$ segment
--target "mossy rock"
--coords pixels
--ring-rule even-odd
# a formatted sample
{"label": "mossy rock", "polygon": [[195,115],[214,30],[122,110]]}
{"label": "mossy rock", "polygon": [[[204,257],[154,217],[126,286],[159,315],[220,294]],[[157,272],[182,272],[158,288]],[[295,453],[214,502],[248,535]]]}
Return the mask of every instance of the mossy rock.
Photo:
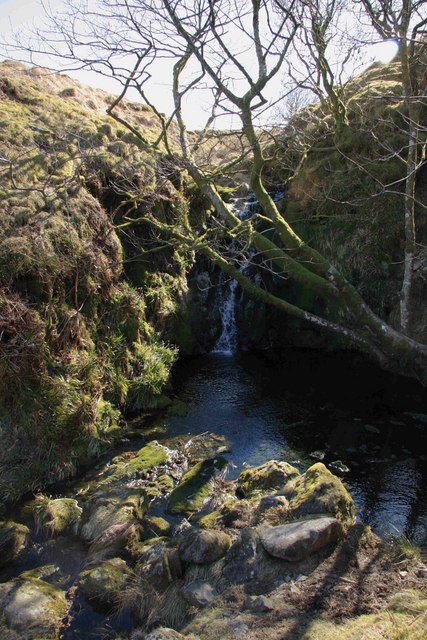
{"label": "mossy rock", "polygon": [[282,489],[291,480],[301,475],[298,470],[287,462],[283,462],[272,460],[260,466],[247,469],[240,474],[238,480],[238,490],[244,497],[249,498],[266,494]]}
{"label": "mossy rock", "polygon": [[10,521],[0,522],[0,567],[4,566],[18,558],[28,544],[30,537],[30,530],[24,525]]}
{"label": "mossy rock", "polygon": [[20,640],[56,640],[59,636],[59,632],[62,625],[62,621],[67,612],[67,604],[64,592],[50,584],[39,579],[27,577],[19,577],[15,579],[0,585],[0,617],[8,628],[19,633]]}
{"label": "mossy rock", "polygon": [[142,489],[122,486],[100,488],[84,505],[82,513],[80,529],[80,534],[85,541],[91,543],[98,539],[108,530],[115,526],[122,526],[136,524],[141,518],[146,510],[145,498],[145,494]]}
{"label": "mossy rock", "polygon": [[151,516],[147,516],[142,519],[143,538],[146,539],[168,536],[171,530],[171,524],[161,517]]}
{"label": "mossy rock", "polygon": [[145,549],[139,560],[135,570],[138,575],[149,585],[157,590],[164,590],[173,582],[178,578],[182,578],[182,568],[180,558],[176,549],[170,546],[172,541],[165,539],[159,541]]}
{"label": "mossy rock", "polygon": [[205,460],[193,466],[182,478],[178,485],[172,492],[169,498],[168,507],[168,511],[172,514],[187,514],[195,513],[201,509],[204,503],[211,494],[213,489],[212,481],[217,473],[227,466],[227,461],[221,457]]}
{"label": "mossy rock", "polygon": [[353,520],[355,513],[355,505],[349,493],[340,479],[331,473],[324,464],[319,462],[312,466],[288,486],[289,507],[292,516],[299,517],[311,514],[331,514],[344,520]]}
{"label": "mossy rock", "polygon": [[184,537],[179,546],[179,556],[183,562],[203,565],[212,563],[220,559],[226,554],[232,543],[232,538],[226,532],[211,530],[194,530]]}
{"label": "mossy rock", "polygon": [[133,455],[132,453],[114,458],[112,466],[109,471],[106,480],[110,484],[118,482],[127,482],[133,480],[142,479],[146,478],[149,473],[158,467],[166,464],[171,461],[171,457],[172,451],[160,444],[156,441],[152,441],[138,451]]}
{"label": "mossy rock", "polygon": [[92,603],[94,607],[103,610],[111,608],[116,604],[129,576],[130,571],[125,561],[119,558],[113,558],[113,559],[102,562],[81,572],[79,576],[78,583],[79,589],[88,600]]}
{"label": "mossy rock", "polygon": [[42,530],[45,535],[52,536],[59,535],[66,532],[76,535],[82,510],[75,499],[67,498],[50,499],[44,496],[40,496],[35,499],[32,509],[34,518],[38,529]]}

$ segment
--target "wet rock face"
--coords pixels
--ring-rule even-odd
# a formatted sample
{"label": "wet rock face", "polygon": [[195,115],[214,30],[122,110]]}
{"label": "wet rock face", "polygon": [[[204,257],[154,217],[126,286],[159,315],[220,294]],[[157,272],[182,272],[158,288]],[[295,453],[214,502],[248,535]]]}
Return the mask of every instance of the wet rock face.
{"label": "wet rock face", "polygon": [[313,554],[329,544],[336,543],[342,535],[343,531],[341,524],[334,518],[324,517],[316,519],[293,523],[267,528],[261,531],[260,536],[261,543],[265,550],[273,557],[291,562],[297,562]]}
{"label": "wet rock face", "polygon": [[0,568],[14,561],[24,550],[29,542],[30,532],[28,528],[24,525],[10,521],[0,522]]}
{"label": "wet rock face", "polygon": [[202,530],[198,531],[193,531],[184,538],[179,547],[179,556],[183,562],[199,564],[209,564],[224,556],[231,545],[232,541],[231,537],[224,532],[211,530]]}
{"label": "wet rock face", "polygon": [[22,632],[27,640],[47,640],[58,637],[63,618],[68,610],[64,592],[41,580],[33,578],[18,578],[0,585],[0,619],[3,618],[8,628],[18,632]]}

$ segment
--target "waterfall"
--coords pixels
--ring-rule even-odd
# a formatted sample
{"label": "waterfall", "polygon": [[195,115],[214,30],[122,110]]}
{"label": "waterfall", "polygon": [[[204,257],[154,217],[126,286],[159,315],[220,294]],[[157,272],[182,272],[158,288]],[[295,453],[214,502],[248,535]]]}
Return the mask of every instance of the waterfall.
{"label": "waterfall", "polygon": [[[238,345],[238,329],[236,321],[236,307],[238,300],[239,284],[234,280],[229,278],[226,274],[222,274],[219,283],[221,291],[217,297],[218,301],[218,308],[222,325],[222,332],[218,340],[213,349],[213,353],[221,353],[231,355],[237,351]],[[248,219],[255,213],[259,211],[260,206],[253,193],[241,198],[236,198],[231,206],[234,214],[242,220]],[[249,259],[242,261],[239,267],[239,272],[244,273],[250,265],[254,250],[249,250]],[[269,194],[276,203],[284,197],[284,192],[274,192]],[[236,252],[238,248],[233,240],[230,247],[232,252]]]}
{"label": "waterfall", "polygon": [[[223,330],[213,350],[216,353],[232,354],[236,352],[238,344],[238,334],[235,314],[238,283],[234,280],[230,279],[221,293],[219,297],[218,306]],[[226,276],[222,273],[220,284],[223,285]]]}

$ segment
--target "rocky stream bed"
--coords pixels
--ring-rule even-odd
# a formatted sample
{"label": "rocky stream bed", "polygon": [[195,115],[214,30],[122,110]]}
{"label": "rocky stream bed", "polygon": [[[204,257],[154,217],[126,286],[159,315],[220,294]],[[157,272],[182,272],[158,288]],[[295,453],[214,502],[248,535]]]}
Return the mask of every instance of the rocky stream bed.
{"label": "rocky stream bed", "polygon": [[[318,461],[303,473],[287,462],[270,460],[263,465],[244,469],[235,480],[226,480],[225,440],[211,433],[199,438],[180,438],[166,446],[154,440],[139,449],[124,451],[58,497],[36,495],[0,525],[0,635],[5,640],[58,640],[106,638],[161,640],[171,638],[302,638],[335,637],[332,632],[325,635],[325,625],[343,632],[339,637],[363,638],[363,630],[376,615],[378,628],[411,624],[414,639],[425,637],[425,565],[416,554],[385,546],[364,524],[354,524],[355,506],[342,481]],[[348,624],[362,623],[362,631],[353,630],[346,636]]]}

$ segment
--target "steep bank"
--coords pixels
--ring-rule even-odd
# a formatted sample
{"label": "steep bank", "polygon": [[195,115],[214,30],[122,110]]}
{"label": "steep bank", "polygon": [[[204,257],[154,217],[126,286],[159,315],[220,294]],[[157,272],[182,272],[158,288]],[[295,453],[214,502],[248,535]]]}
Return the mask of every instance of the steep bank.
{"label": "steep bank", "polygon": [[[0,500],[11,500],[52,480],[57,481],[73,474],[123,433],[122,412],[144,411],[165,403],[164,389],[178,352],[163,336],[169,316],[173,315],[186,291],[186,271],[193,257],[160,245],[146,225],[127,226],[126,217],[133,208],[135,188],[139,191],[138,211],[153,210],[165,219],[178,220],[188,209],[179,178],[160,152],[146,153],[137,140],[104,113],[110,97],[61,75],[35,68],[28,70],[18,63],[4,62],[0,68],[1,129],[0,134],[1,174],[0,273],[0,427],[3,446],[0,456]],[[123,105],[122,110],[146,129],[147,138],[154,139],[159,134],[151,110],[141,105]]]}

